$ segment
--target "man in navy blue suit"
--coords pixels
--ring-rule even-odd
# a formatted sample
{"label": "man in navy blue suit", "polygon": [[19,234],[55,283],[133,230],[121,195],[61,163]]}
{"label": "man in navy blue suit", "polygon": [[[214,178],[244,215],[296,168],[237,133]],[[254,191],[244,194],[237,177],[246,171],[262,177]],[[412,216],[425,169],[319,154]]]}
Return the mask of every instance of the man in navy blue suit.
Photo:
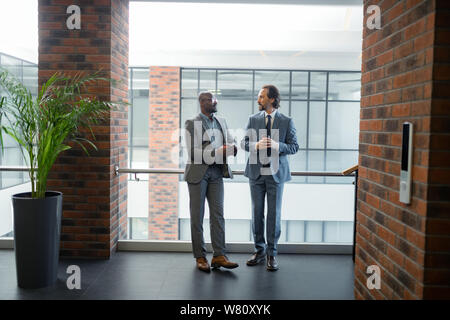
{"label": "man in navy blue suit", "polygon": [[[255,251],[247,262],[247,266],[253,266],[263,262],[267,258],[266,268],[270,271],[278,270],[279,266],[276,258],[277,254],[277,245],[281,231],[281,210],[284,182],[291,180],[291,177],[287,155],[294,154],[298,151],[299,147],[297,142],[296,131],[293,120],[279,111],[280,103],[280,95],[278,89],[272,85],[264,85],[260,91],[258,97],[259,112],[249,117],[246,129],[246,134],[241,143],[241,147],[250,153],[245,170],[245,176],[249,178],[252,203],[252,228],[255,245]],[[264,214],[265,196],[268,204],[266,226],[267,244],[264,235],[265,223]]]}

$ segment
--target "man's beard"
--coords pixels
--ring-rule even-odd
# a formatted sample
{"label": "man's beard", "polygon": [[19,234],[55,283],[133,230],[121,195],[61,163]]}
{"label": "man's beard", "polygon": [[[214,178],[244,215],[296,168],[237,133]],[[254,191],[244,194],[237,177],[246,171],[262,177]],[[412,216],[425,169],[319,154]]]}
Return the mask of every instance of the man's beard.
{"label": "man's beard", "polygon": [[217,110],[216,106],[212,106],[209,110],[210,114],[216,113],[217,111]]}

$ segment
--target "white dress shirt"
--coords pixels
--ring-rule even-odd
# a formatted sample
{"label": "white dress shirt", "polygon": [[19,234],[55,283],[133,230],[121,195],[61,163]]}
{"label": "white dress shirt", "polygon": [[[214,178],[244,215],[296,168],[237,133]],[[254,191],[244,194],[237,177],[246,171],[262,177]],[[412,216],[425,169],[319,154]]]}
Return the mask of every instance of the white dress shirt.
{"label": "white dress shirt", "polygon": [[[277,110],[278,109],[274,109],[270,114],[271,118],[271,128],[272,128],[274,120]],[[266,116],[270,115],[264,110],[263,112],[265,117],[265,124],[267,128],[267,125],[268,117]],[[276,144],[274,146],[276,150],[278,147],[278,145]],[[254,146],[255,151],[257,151],[257,147],[255,143],[255,148]]]}
{"label": "white dress shirt", "polygon": [[[271,116],[271,127],[272,129],[274,119],[277,111],[275,108],[270,115]],[[266,128],[267,126],[268,117],[267,116],[269,115],[264,109],[265,122]]]}

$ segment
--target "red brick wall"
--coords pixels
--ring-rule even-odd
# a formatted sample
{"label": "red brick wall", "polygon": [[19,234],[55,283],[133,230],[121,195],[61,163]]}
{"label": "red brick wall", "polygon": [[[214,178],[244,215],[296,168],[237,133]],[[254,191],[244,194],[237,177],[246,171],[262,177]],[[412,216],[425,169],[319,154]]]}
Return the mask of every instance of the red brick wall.
{"label": "red brick wall", "polygon": [[[177,155],[174,162],[172,154],[179,155],[179,136],[178,132],[180,117],[180,67],[150,67],[149,115],[149,168],[178,168],[179,164]],[[178,195],[179,175],[149,174],[149,207],[148,230],[148,238],[152,240],[178,240]]]}
{"label": "red brick wall", "polygon": [[[363,36],[359,176],[355,272],[355,298],[360,299],[420,299],[432,296],[431,284],[439,284],[440,294],[449,296],[449,258],[448,161],[444,160],[448,153],[448,110],[443,107],[446,101],[448,107],[448,91],[439,90],[443,96],[437,100],[436,91],[449,76],[448,29],[439,33],[436,25],[448,23],[448,13],[437,11],[436,1],[417,1],[372,0],[364,3],[364,13],[369,5],[378,4],[381,9],[381,29],[369,30],[365,24],[368,14],[364,20]],[[413,146],[412,193],[411,204],[407,205],[399,202],[399,185],[401,150],[401,126],[404,121],[412,122],[414,126]],[[368,276],[365,271],[369,265],[378,265],[381,269],[381,290],[367,289],[366,284]],[[440,54],[442,61],[441,78],[437,77],[436,69],[439,63],[437,56],[438,39],[448,47]],[[440,273],[429,268],[440,268]],[[434,251],[442,252],[435,256]]]}
{"label": "red brick wall", "polygon": [[[94,129],[98,151],[92,151],[89,158],[75,144],[73,149],[63,153],[56,162],[49,177],[48,189],[62,191],[64,195],[61,246],[61,256],[109,258],[116,248],[118,239],[126,234],[126,219],[127,175],[117,177],[114,173],[114,166],[126,167],[128,135],[127,107],[123,106],[111,112],[108,120]],[[74,74],[80,71],[90,73],[101,70],[104,76],[120,81],[115,84],[100,82],[87,87],[88,94],[96,95],[101,99],[109,99],[113,101],[127,101],[128,93],[128,0],[99,0],[87,1],[65,0],[40,0],[39,6],[39,86],[57,71],[69,74]],[[74,4],[81,8],[81,30],[67,30],[66,19],[70,16],[66,12],[67,7]]]}

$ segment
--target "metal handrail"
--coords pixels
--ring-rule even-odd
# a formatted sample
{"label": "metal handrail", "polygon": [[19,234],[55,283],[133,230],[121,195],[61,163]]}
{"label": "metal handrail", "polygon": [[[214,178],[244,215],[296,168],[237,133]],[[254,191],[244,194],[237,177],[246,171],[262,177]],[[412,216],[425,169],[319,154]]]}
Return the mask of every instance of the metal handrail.
{"label": "metal handrail", "polygon": [[358,169],[358,165],[355,165],[347,169],[342,172],[343,175],[349,175],[349,174],[357,171]]}
{"label": "metal handrail", "polygon": [[[123,168],[119,168],[117,165],[115,168],[115,175],[124,174],[179,174],[183,174],[185,169],[165,168],[153,168],[141,169]],[[343,172],[321,172],[299,171],[292,171],[291,174],[293,176],[332,176],[336,177],[349,176],[353,176],[356,174],[343,174]],[[31,168],[27,167],[1,166],[0,167],[0,171],[29,171]],[[244,170],[234,170],[231,172],[235,175],[244,175]]]}
{"label": "metal handrail", "polygon": [[[167,168],[156,168],[140,169],[124,168],[120,168],[116,166],[115,171],[116,175],[121,174],[140,174],[144,173],[153,174],[184,174],[184,169]],[[349,174],[345,175],[341,172],[321,172],[299,171],[292,171],[291,174],[293,176],[334,176],[338,177],[347,176],[354,176],[354,174]],[[233,175],[244,175],[244,170],[232,170]]]}
{"label": "metal handrail", "polygon": [[22,172],[30,171],[30,167],[20,166],[0,166],[0,171],[14,172],[19,171],[24,171]]}

